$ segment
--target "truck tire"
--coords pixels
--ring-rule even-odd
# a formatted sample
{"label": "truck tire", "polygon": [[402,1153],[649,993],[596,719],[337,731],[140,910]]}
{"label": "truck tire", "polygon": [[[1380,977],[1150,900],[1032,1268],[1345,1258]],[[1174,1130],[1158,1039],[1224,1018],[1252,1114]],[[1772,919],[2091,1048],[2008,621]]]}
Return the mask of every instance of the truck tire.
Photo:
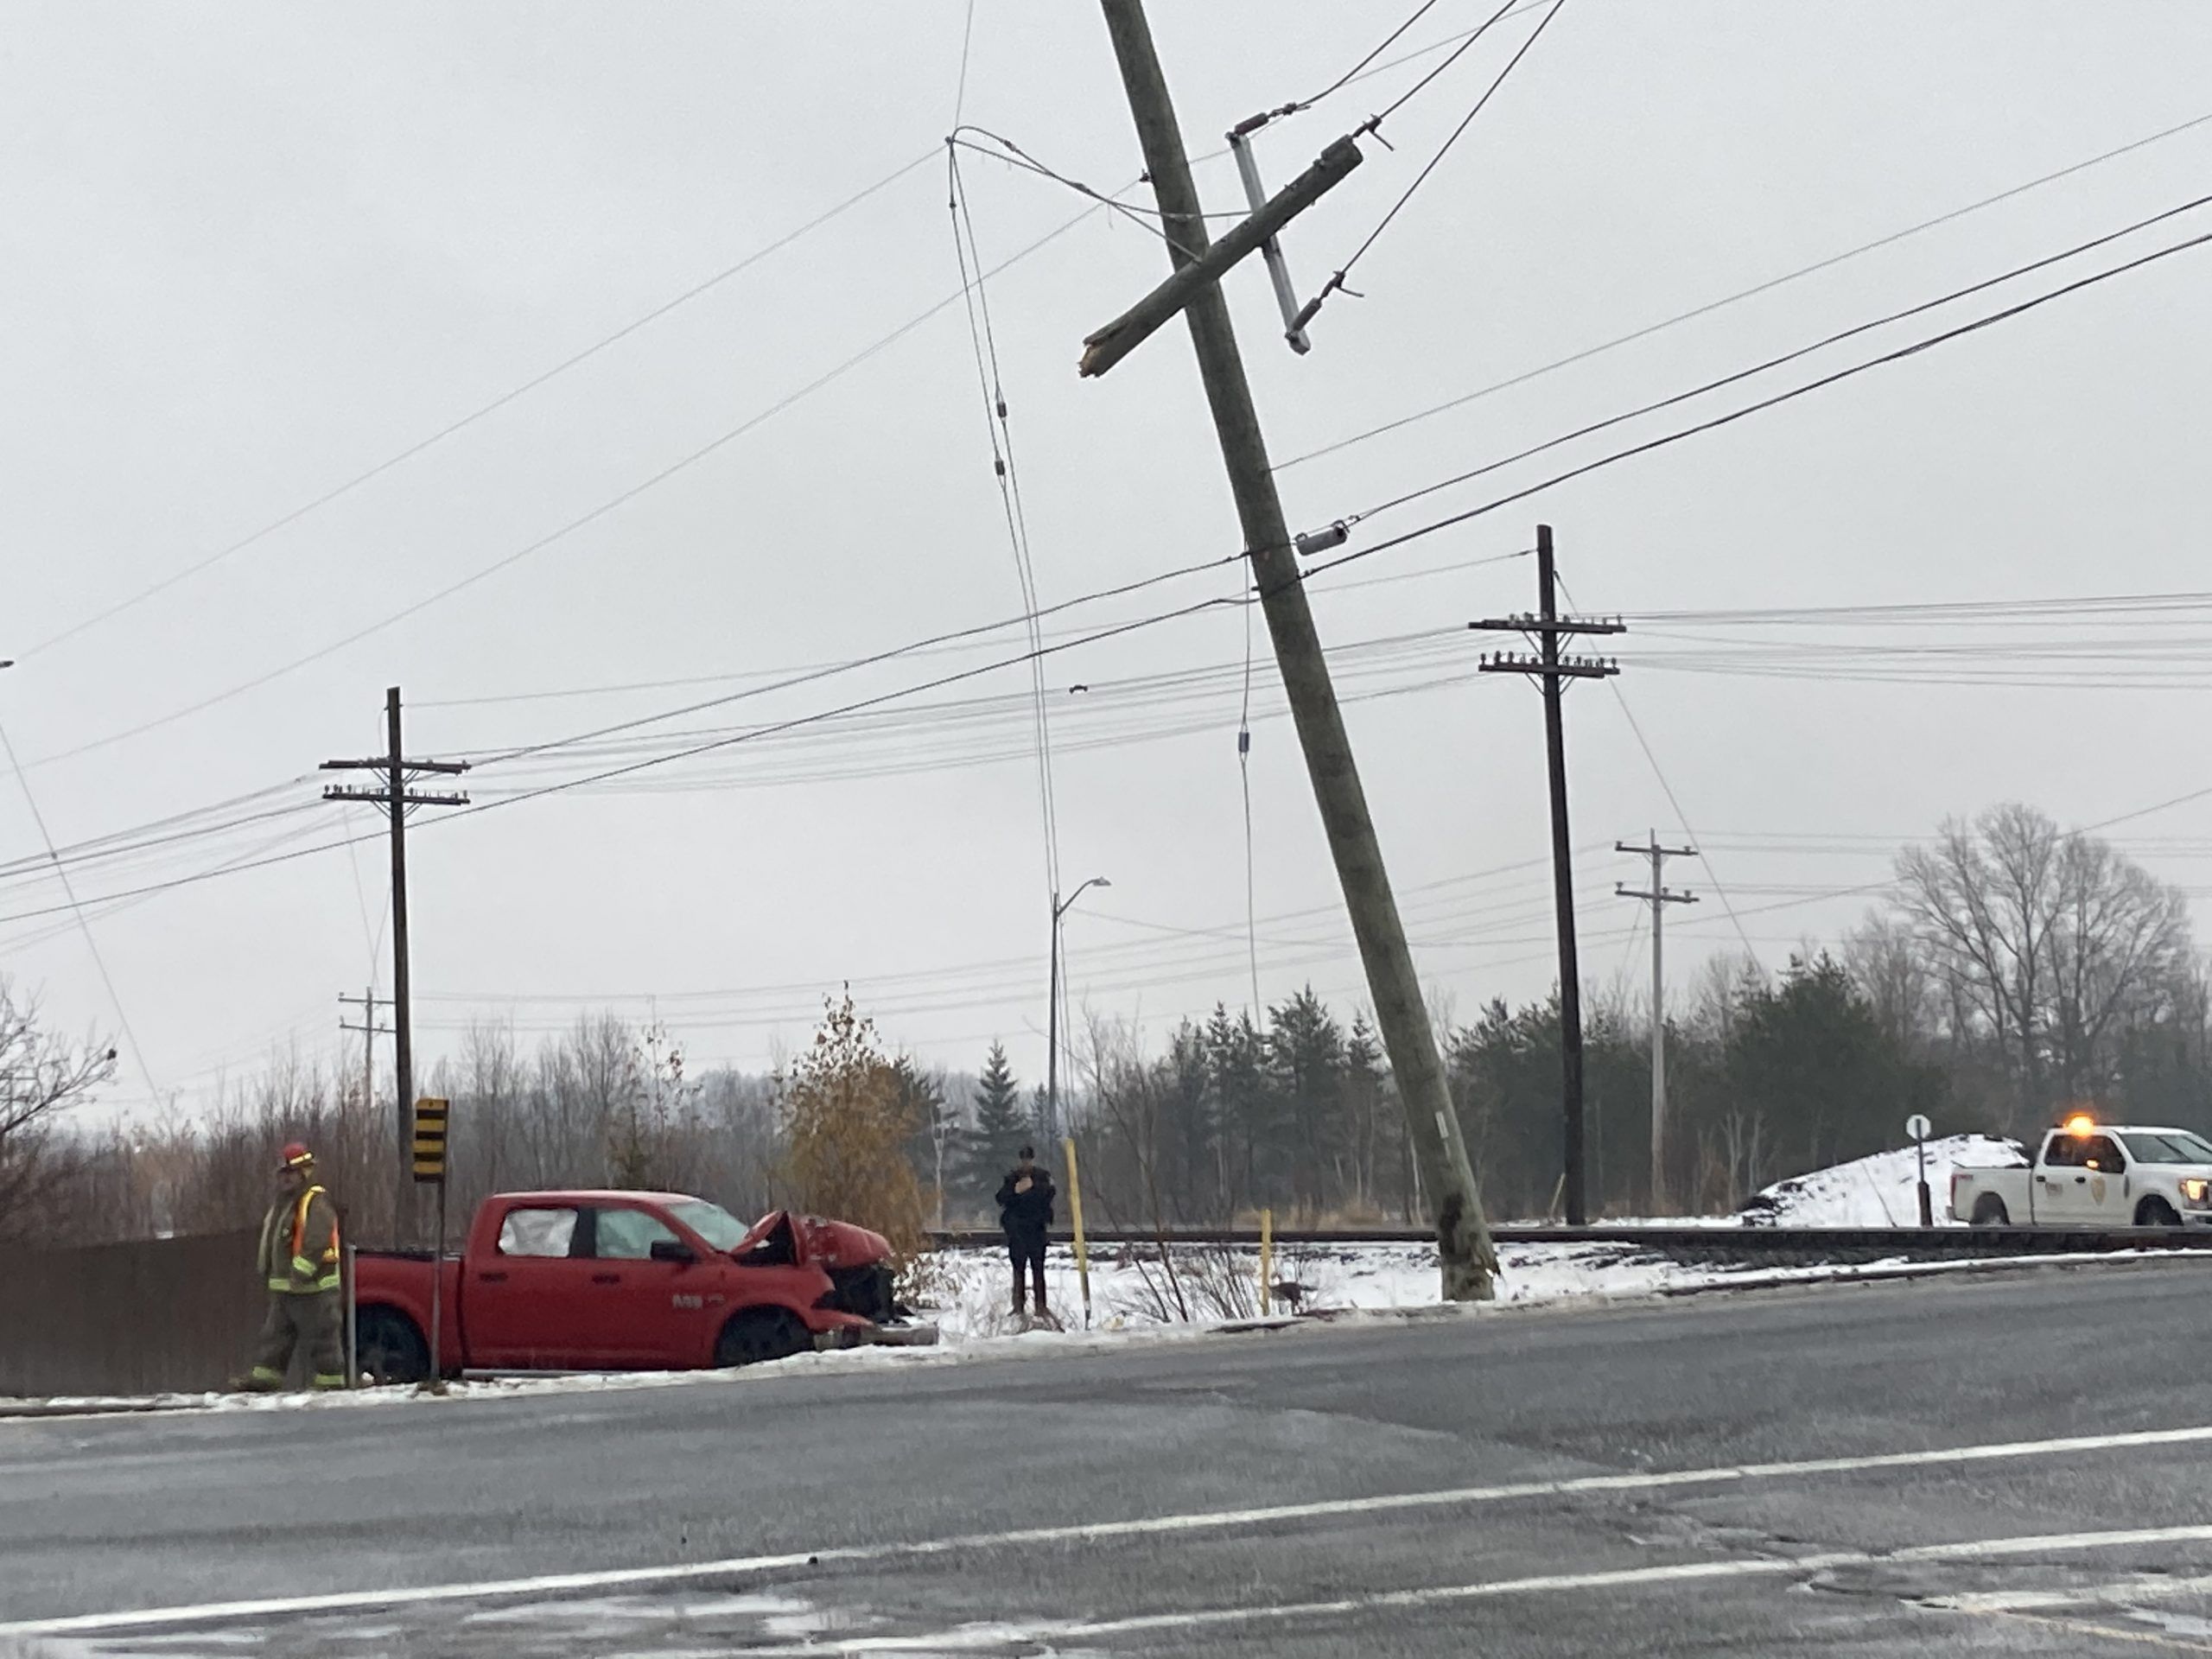
{"label": "truck tire", "polygon": [[754,1308],[740,1311],[726,1323],[716,1343],[715,1358],[717,1368],[728,1368],[785,1358],[811,1347],[811,1336],[804,1323],[788,1310],[779,1308]]}
{"label": "truck tire", "polygon": [[2134,1225],[2147,1227],[2176,1227],[2181,1224],[2180,1217],[2164,1198],[2153,1196],[2145,1198],[2138,1206],[2134,1217]]}
{"label": "truck tire", "polygon": [[368,1374],[375,1384],[412,1384],[428,1380],[429,1362],[426,1340],[413,1320],[393,1307],[377,1306],[360,1308],[356,1314],[356,1362],[360,1370]]}
{"label": "truck tire", "polygon": [[1976,1200],[1971,1216],[1971,1224],[1977,1227],[1993,1228],[2010,1225],[2009,1215],[2002,1198],[1993,1193],[1985,1193]]}

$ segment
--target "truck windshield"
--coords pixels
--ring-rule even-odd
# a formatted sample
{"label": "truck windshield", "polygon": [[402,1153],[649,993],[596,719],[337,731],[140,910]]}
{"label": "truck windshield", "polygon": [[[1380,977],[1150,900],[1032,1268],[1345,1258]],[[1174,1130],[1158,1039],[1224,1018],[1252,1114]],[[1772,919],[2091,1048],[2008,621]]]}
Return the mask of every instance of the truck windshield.
{"label": "truck windshield", "polygon": [[2212,1146],[2193,1135],[2177,1130],[2155,1132],[2131,1131],[2120,1136],[2129,1154],[2138,1162],[2158,1164],[2212,1165]]}
{"label": "truck windshield", "polygon": [[720,1206],[702,1200],[690,1200],[669,1205],[669,1214],[700,1236],[713,1250],[727,1251],[734,1248],[743,1238],[748,1229]]}

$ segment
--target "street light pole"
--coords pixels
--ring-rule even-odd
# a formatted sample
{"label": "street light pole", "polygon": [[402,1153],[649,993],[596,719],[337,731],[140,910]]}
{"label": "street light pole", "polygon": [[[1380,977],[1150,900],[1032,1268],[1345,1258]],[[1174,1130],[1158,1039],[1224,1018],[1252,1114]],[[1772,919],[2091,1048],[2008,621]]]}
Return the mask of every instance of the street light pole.
{"label": "street light pole", "polygon": [[1112,882],[1103,876],[1089,878],[1063,901],[1056,891],[1052,895],[1051,957],[1049,973],[1048,1048],[1045,1136],[1049,1141],[1061,1133],[1057,1087],[1058,1063],[1058,1020],[1060,1002],[1060,923],[1066,912],[1090,887],[1109,887]]}

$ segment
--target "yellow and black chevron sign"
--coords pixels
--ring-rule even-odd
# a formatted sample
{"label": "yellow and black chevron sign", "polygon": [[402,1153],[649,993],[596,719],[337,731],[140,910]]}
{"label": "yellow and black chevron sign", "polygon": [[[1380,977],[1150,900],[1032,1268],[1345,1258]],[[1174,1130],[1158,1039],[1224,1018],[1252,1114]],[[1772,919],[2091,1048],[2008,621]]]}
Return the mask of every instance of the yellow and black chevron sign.
{"label": "yellow and black chevron sign", "polygon": [[418,1184],[441,1184],[447,1175],[448,1100],[424,1096],[415,1103],[413,1123],[413,1175]]}

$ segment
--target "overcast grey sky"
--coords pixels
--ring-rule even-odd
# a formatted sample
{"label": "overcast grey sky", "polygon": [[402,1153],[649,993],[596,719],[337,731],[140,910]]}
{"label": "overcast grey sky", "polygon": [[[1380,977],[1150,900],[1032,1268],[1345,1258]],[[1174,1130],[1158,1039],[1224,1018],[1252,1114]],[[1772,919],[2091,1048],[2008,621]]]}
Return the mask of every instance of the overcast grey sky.
{"label": "overcast grey sky", "polygon": [[[387,978],[382,841],[99,904],[238,861],[372,834],[362,810],[314,805],[324,758],[380,747],[384,689],[402,685],[411,749],[480,758],[752,689],[771,671],[821,664],[1020,615],[959,277],[941,145],[955,112],[964,3],[194,7],[18,0],[0,49],[1,715],[55,841],[67,847],[251,795],[157,836],[208,831],[69,867],[141,1047],[112,1100],[189,1099],[292,1045],[336,1052],[336,996]],[[1552,982],[1540,719],[1518,682],[1473,676],[1467,619],[1528,607],[1540,517],[1576,602],[1653,612],[2191,591],[2203,588],[2209,250],[2185,254],[1682,445],[1616,466],[1316,582],[1320,620],[1423,971],[1465,1011]],[[1573,0],[1313,327],[1303,359],[1281,344],[1256,262],[1230,279],[1231,302],[1278,464],[2212,111],[2212,10],[2188,0]],[[1019,652],[1022,631],[773,691],[466,780],[497,809],[419,825],[410,844],[420,1047],[435,1054],[472,1018],[511,1019],[527,1041],[583,1009],[656,1010],[697,1058],[760,1066],[848,977],[894,1042],[970,1066],[1002,1036],[1026,1077],[1042,1069],[1046,899],[1026,670],[592,787],[520,792]],[[1707,896],[1669,918],[1684,976],[1740,928],[1770,962],[1860,915],[1896,840],[2008,798],[2092,823],[2211,784],[2199,689],[2082,683],[2097,664],[2051,658],[2069,636],[2187,671],[2205,643],[2202,611],[2160,629],[2063,615],[1999,627],[1644,623],[1621,642],[1620,699],[1599,685],[1568,701],[1585,963],[1593,981],[1644,972],[1610,851],[1651,825],[1710,852],[1669,874]],[[1077,220],[987,284],[1040,599],[1046,606],[1237,550],[1236,525],[1187,342],[1179,325],[1098,382],[1073,371],[1081,338],[1141,295],[1166,268],[1142,226],[969,153],[962,168],[983,258],[994,265]],[[1074,996],[1150,1025],[1244,997],[1244,855],[1235,736],[1246,619],[1232,606],[1048,658],[1064,884],[1111,877],[1068,923]],[[1292,520],[1313,525],[2044,255],[2212,190],[2212,124],[2190,130],[1677,327],[1281,472]],[[1101,189],[1135,178],[1138,151],[1096,8],[977,0],[963,114]],[[1194,153],[1253,111],[1319,91],[1384,35],[1412,3],[1152,9]],[[1300,760],[1260,632],[1251,785],[1262,982],[1361,991]],[[2190,213],[2050,272],[1380,517],[1362,546],[2212,226]],[[1311,292],[1380,219],[1530,30],[1511,17],[1389,120],[1367,162],[1286,240]],[[0,789],[0,962],[65,1027],[118,1018],[20,791]],[[162,591],[79,629],[418,443],[912,163],[823,226],[480,420]],[[1393,67],[1259,139],[1270,181],[1411,86],[1441,54]],[[2190,885],[2212,855],[2212,798],[2116,830],[2161,875]],[[1061,613],[1058,634],[1237,591],[1229,567]],[[2003,645],[2012,655],[1857,661],[1745,653],[1743,641]],[[1494,7],[1441,0],[1388,58],[1471,29]],[[1210,207],[1240,202],[1232,170],[1201,168]]]}

